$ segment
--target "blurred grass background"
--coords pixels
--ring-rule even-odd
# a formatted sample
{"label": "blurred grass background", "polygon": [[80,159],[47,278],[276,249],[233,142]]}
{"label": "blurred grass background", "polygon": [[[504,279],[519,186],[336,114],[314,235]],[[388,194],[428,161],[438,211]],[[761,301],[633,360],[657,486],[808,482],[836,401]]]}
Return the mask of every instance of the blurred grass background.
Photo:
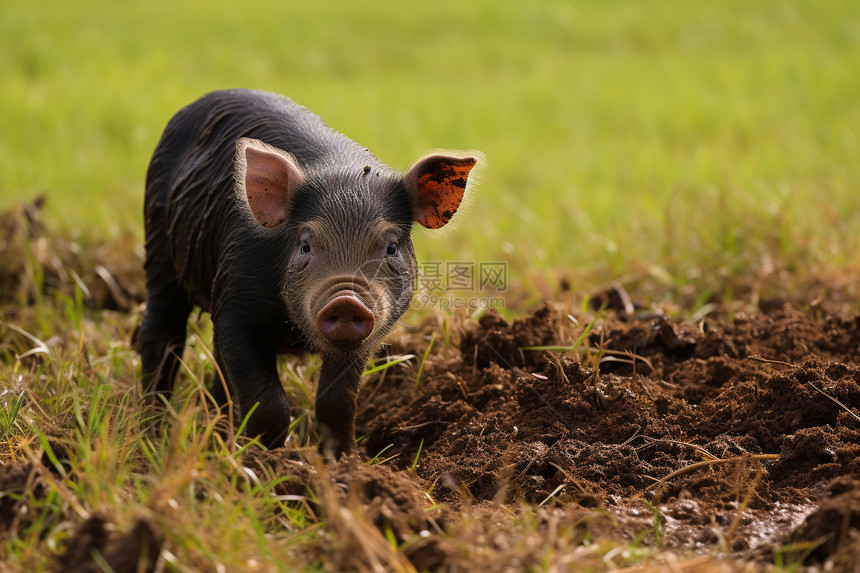
{"label": "blurred grass background", "polygon": [[[683,0],[494,2],[489,0],[408,4],[384,0],[366,2],[96,1],[0,0],[0,210],[45,193],[48,234],[85,249],[71,290],[43,297],[48,241],[34,243],[45,252],[6,266],[25,276],[21,299],[36,304],[6,304],[0,327],[0,457],[5,465],[24,460],[51,436],[63,436],[72,462],[71,479],[38,482],[21,497],[34,521],[0,544],[0,558],[10,567],[30,571],[52,568],[63,543],[87,514],[105,513],[120,533],[144,516],[163,531],[176,569],[235,570],[325,566],[366,549],[368,541],[354,540],[332,509],[321,520],[299,504],[272,497],[282,475],[251,484],[230,448],[212,446],[210,420],[199,417],[202,384],[211,376],[211,322],[193,320],[181,393],[170,431],[153,442],[144,430],[153,423],[137,408],[138,365],[131,341],[141,310],[134,301],[89,315],[80,286],[103,262],[112,268],[87,283],[102,288],[95,301],[111,300],[107,278],[139,274],[144,176],[151,152],[171,114],[209,90],[239,86],[282,92],[321,115],[330,125],[362,143],[395,168],[404,168],[430,148],[482,149],[490,163],[468,215],[442,240],[416,233],[420,260],[508,260],[511,289],[509,309],[552,293],[559,270],[576,294],[613,281],[678,298],[693,317],[708,315],[712,293],[732,301],[732,285],[767,275],[782,290],[794,289],[806,268],[828,283],[856,305],[860,258],[860,148],[860,12],[851,1],[782,0],[691,2]],[[310,410],[318,362],[289,358],[281,376],[298,413]],[[513,536],[551,548],[565,547],[526,512]],[[582,559],[595,570],[614,565],[606,542],[597,539]],[[433,348],[427,327],[414,330],[415,348]],[[442,333],[435,349],[447,344],[448,321],[433,330]],[[642,560],[639,536],[629,553]],[[313,418],[300,414],[298,434]],[[8,219],[0,216],[0,247]]]}
{"label": "blurred grass background", "polygon": [[207,91],[236,86],[282,92],[317,112],[333,127],[366,145],[391,166],[402,168],[431,148],[481,149],[490,162],[470,212],[444,240],[418,237],[419,259],[510,260],[512,282],[530,272],[557,269],[613,276],[641,269],[666,282],[739,274],[774,263],[786,268],[857,262],[860,206],[856,185],[860,171],[860,12],[851,1],[599,2],[538,1],[529,3],[441,1],[413,6],[386,0],[359,3],[333,0],[306,2],[149,1],[124,3],[84,0],[68,4],[39,0],[23,3],[2,2],[0,20],[0,209],[45,192],[51,232],[102,242],[128,231],[142,241],[142,199],[146,163],[170,115]]}

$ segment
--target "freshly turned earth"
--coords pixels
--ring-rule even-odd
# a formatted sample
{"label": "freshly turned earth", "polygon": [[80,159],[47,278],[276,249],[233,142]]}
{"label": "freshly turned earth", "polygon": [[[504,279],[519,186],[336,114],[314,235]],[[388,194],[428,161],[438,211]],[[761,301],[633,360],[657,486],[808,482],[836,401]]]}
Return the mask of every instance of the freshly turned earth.
{"label": "freshly turned earth", "polygon": [[[598,319],[577,352],[523,350],[531,346],[572,345],[585,326],[560,305],[545,305],[511,324],[493,311],[463,330],[452,345],[436,344],[415,386],[416,371],[368,380],[359,399],[358,434],[367,436],[359,460],[346,460],[332,466],[332,478],[354,492],[376,526],[393,529],[404,541],[422,530],[431,532],[405,552],[417,568],[435,568],[461,561],[468,542],[456,535],[475,535],[494,508],[504,504],[513,511],[545,502],[538,512],[539,528],[551,522],[580,528],[594,540],[632,541],[685,556],[710,555],[774,564],[776,551],[781,562],[823,563],[829,559],[834,570],[851,570],[860,555],[860,408],[860,317],[800,311],[787,304],[772,304],[767,312],[688,324],[654,314],[637,318],[610,311]],[[282,451],[247,460],[298,477],[292,488],[309,478],[287,462],[296,452]],[[428,340],[413,336],[394,344],[390,351],[422,355]],[[497,525],[492,536],[480,542],[505,549],[505,525]],[[368,466],[366,461],[384,450],[385,464]],[[439,524],[456,534],[446,539],[433,533]],[[469,526],[458,523],[470,513]],[[410,469],[420,448],[414,474]]]}
{"label": "freshly turned earth", "polygon": [[[402,554],[419,570],[466,570],[478,563],[493,570],[516,570],[544,562],[547,542],[576,565],[578,550],[604,542],[632,544],[673,556],[677,570],[696,571],[705,555],[712,571],[734,570],[737,563],[798,563],[823,566],[835,571],[854,571],[860,556],[860,387],[860,315],[798,310],[787,304],[770,305],[764,312],[690,324],[653,314],[636,317],[613,310],[575,318],[563,304],[548,304],[511,323],[492,311],[453,334],[448,344],[437,339],[416,384],[417,368],[396,367],[368,378],[359,396],[358,452],[335,463],[321,464],[313,446],[246,452],[243,463],[258,476],[288,476],[275,493],[306,498],[333,530],[332,547],[374,526],[403,542]],[[123,554],[145,555],[152,564],[164,537],[144,520],[120,536],[107,536],[98,516],[79,525],[69,547],[92,544],[122,570]],[[43,471],[30,464],[0,466],[0,491],[21,495],[30,487],[39,496]],[[419,332],[391,340],[388,353],[422,356],[435,329],[427,326]],[[361,554],[348,551],[316,553],[310,549],[308,557],[345,570],[368,565]],[[17,525],[21,518],[14,495],[0,499],[0,531]],[[65,554],[59,568],[92,570],[88,552],[79,549]],[[571,346],[596,314],[591,330],[573,352],[526,349],[535,346]],[[332,524],[343,506],[365,519],[349,526]],[[596,556],[585,564],[601,569],[616,564]]]}

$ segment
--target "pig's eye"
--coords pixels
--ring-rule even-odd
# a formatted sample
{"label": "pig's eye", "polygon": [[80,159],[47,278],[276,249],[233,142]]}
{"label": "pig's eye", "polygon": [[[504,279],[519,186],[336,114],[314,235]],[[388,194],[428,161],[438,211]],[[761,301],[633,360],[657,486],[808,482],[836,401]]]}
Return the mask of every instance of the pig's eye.
{"label": "pig's eye", "polygon": [[398,252],[398,247],[397,243],[391,242],[387,247],[386,254],[389,256],[396,256]]}
{"label": "pig's eye", "polygon": [[301,254],[305,255],[309,255],[311,252],[311,247],[308,241],[304,241],[301,243],[300,250]]}

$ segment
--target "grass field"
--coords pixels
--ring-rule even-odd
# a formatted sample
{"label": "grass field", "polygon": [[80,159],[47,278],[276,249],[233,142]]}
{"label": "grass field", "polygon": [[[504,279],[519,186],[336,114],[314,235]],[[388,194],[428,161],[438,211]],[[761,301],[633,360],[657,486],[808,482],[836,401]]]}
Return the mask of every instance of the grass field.
{"label": "grass field", "polygon": [[101,240],[127,229],[140,238],[143,178],[148,159],[167,120],[176,110],[209,90],[238,86],[281,92],[311,108],[338,129],[366,145],[391,166],[404,167],[429,148],[482,149],[490,163],[471,215],[448,240],[426,241],[419,248],[425,258],[508,259],[518,268],[608,269],[621,274],[633,263],[663,266],[671,273],[738,260],[756,262],[765,254],[806,264],[812,259],[855,260],[860,199],[851,184],[858,179],[860,17],[849,2],[726,2],[715,8],[707,4],[678,2],[599,3],[537,2],[518,7],[494,2],[447,3],[404,10],[397,3],[291,2],[241,8],[229,2],[154,2],[121,4],[85,1],[62,7],[42,2],[4,6],[1,20],[3,89],[0,93],[0,206],[45,192],[52,227]]}
{"label": "grass field", "polygon": [[[761,276],[773,289],[789,288],[804,277],[857,277],[860,248],[860,14],[852,1],[600,2],[439,2],[406,7],[393,1],[239,3],[222,1],[61,2],[0,3],[0,211],[43,194],[49,240],[74,240],[86,256],[112,244],[115,259],[139,249],[143,237],[142,204],[145,168],[166,122],[175,111],[208,91],[228,87],[258,88],[288,94],[394,167],[404,168],[430,148],[480,149],[489,163],[467,216],[442,238],[418,232],[416,250],[421,260],[508,261],[512,314],[557,291],[558,275],[576,292],[598,289],[615,280],[642,288],[642,298],[680,305],[689,317],[715,296],[727,301]],[[0,448],[5,482],[15,464],[34,463],[42,472],[23,476],[21,489],[0,495],[0,556],[11,571],[53,569],[66,541],[85,521],[104,537],[146,526],[164,541],[157,566],[169,571],[312,570],[353,563],[345,556],[354,551],[363,565],[380,570],[411,570],[394,535],[371,528],[360,512],[344,511],[322,478],[312,493],[282,494],[283,476],[248,474],[236,445],[222,440],[202,411],[204,378],[212,375],[210,324],[196,321],[173,419],[160,435],[145,431],[155,423],[136,409],[137,359],[130,342],[140,311],[88,310],[79,289],[47,296],[37,268],[28,292],[33,304],[3,304],[0,328]],[[318,360],[284,362],[284,380],[299,410],[310,408]],[[634,544],[623,559],[604,560],[615,547],[594,545],[580,564],[595,571],[639,563],[655,554]],[[532,548],[541,535],[535,507],[517,515],[515,547]],[[563,570],[551,559],[531,564],[534,570]],[[447,336],[448,318],[423,318],[438,321],[439,341]],[[309,431],[304,417],[295,428],[305,441]],[[427,338],[418,338],[418,351],[428,350]],[[92,562],[109,571],[101,555]]]}

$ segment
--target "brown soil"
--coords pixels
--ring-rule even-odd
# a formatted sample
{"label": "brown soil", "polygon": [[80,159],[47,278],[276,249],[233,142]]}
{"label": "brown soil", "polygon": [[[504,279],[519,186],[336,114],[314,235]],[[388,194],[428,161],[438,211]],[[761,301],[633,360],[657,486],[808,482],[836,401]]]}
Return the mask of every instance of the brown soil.
{"label": "brown soil", "polygon": [[[802,310],[781,301],[758,302],[757,311],[701,320],[694,324],[641,310],[618,288],[591,298],[593,309],[585,314],[560,303],[546,304],[512,323],[491,310],[477,322],[464,322],[447,343],[437,340],[421,370],[396,367],[368,379],[359,397],[358,434],[364,436],[358,453],[334,463],[321,464],[309,448],[245,453],[244,464],[255,473],[292,478],[279,484],[279,494],[308,498],[312,510],[323,515],[341,547],[370,529],[392,533],[404,543],[402,556],[419,570],[540,569],[549,543],[557,554],[585,555],[602,540],[622,541],[666,551],[693,564],[701,555],[720,556],[720,563],[802,563],[839,571],[854,571],[860,557],[860,318],[843,299],[830,307],[820,300]],[[96,547],[116,571],[150,570],[163,536],[144,520],[130,526],[124,534],[109,533],[97,515],[79,526],[69,547]],[[0,466],[0,533],[26,526],[28,496],[40,497],[44,463]],[[113,270],[84,276],[93,306],[122,307],[139,298],[140,274]],[[423,356],[431,334],[444,330],[427,324],[415,334],[392,338],[389,353]],[[21,279],[28,273],[11,267],[0,273],[11,299],[28,299],[33,285]],[[70,548],[57,570],[95,571],[90,552]],[[337,569],[362,568],[362,553],[332,550],[324,556]],[[2,248],[20,249],[33,229],[25,226],[11,230]],[[573,351],[528,349],[537,346],[572,346],[592,320],[591,329]],[[45,280],[61,277],[68,263],[58,263]],[[613,568],[615,561],[597,555],[595,568]]]}
{"label": "brown soil", "polygon": [[[456,345],[436,344],[416,386],[416,372],[368,381],[360,397],[359,432],[367,437],[361,455],[329,466],[342,504],[357,503],[376,526],[413,541],[406,553],[418,569],[467,569],[475,543],[494,548],[494,568],[520,526],[498,515],[498,507],[533,513],[538,533],[552,524],[579,528],[582,538],[632,541],[685,555],[711,554],[757,562],[826,563],[835,570],[852,570],[860,555],[860,364],[860,316],[800,311],[788,305],[770,305],[768,311],[721,321],[707,319],[695,325],[655,315],[628,319],[613,312],[597,320],[581,349],[574,352],[524,350],[530,346],[571,345],[581,332],[562,305],[545,305],[511,324],[493,311],[463,330]],[[278,474],[295,476],[282,493],[300,493],[305,484],[314,483],[296,452],[273,452],[245,460]],[[415,335],[395,344],[391,351],[422,355],[427,341]],[[517,549],[516,559],[521,565],[538,564],[544,556]],[[384,450],[385,464],[368,466],[366,461]]]}

